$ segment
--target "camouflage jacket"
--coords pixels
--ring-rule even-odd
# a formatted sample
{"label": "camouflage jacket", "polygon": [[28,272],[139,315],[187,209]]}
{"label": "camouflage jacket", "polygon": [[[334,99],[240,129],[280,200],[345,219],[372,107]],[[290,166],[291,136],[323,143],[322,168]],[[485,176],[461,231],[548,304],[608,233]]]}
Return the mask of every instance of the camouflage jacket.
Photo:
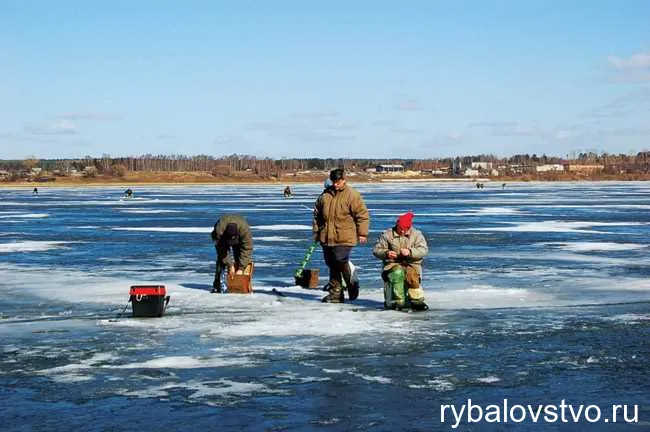
{"label": "camouflage jacket", "polygon": [[[398,265],[408,265],[414,267],[421,276],[422,272],[421,264],[428,251],[427,241],[421,231],[412,227],[402,236],[398,235],[394,227],[383,232],[379,238],[373,249],[373,254],[378,258],[383,260],[383,270],[387,271]],[[386,254],[390,251],[397,252],[398,256],[396,259],[389,259]],[[400,250],[405,248],[410,250],[410,256],[400,256]]]}
{"label": "camouflage jacket", "polygon": [[253,247],[253,241],[251,229],[246,219],[241,216],[233,214],[225,214],[220,217],[215,225],[211,233],[211,237],[215,244],[217,250],[218,256],[217,260],[218,264],[225,265],[231,262],[227,259],[230,246],[229,244],[220,240],[227,226],[231,223],[236,223],[239,234],[239,241],[237,246],[239,249],[239,261],[235,263],[238,269],[243,269],[252,261]]}

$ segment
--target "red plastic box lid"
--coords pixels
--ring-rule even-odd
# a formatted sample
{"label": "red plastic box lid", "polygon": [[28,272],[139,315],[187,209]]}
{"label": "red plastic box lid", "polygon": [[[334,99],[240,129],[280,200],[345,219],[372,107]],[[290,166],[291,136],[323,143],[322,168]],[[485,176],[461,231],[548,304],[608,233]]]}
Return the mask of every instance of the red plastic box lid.
{"label": "red plastic box lid", "polygon": [[166,296],[166,289],[164,285],[135,285],[130,287],[130,295],[138,295],[159,296]]}

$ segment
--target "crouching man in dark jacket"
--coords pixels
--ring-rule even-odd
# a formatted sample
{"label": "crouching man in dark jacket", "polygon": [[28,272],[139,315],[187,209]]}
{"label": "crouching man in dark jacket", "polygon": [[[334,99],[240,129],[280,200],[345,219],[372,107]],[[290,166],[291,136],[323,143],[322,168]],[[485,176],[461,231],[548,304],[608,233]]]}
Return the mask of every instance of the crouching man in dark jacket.
{"label": "crouching man in dark jacket", "polygon": [[[244,274],[245,269],[252,263],[253,245],[252,233],[249,225],[246,219],[242,216],[234,214],[224,214],[217,221],[211,234],[211,237],[215,245],[216,253],[216,270],[213,285],[212,293],[218,293],[222,292],[221,281],[222,272],[226,269],[231,274]],[[232,248],[232,257],[228,254]]]}

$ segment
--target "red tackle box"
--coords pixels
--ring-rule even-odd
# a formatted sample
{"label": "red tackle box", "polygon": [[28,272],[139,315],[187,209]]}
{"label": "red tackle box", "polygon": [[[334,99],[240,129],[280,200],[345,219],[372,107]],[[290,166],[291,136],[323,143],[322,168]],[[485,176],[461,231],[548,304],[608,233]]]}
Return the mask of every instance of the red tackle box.
{"label": "red tackle box", "polygon": [[164,285],[135,285],[130,287],[130,296],[129,300],[132,304],[133,317],[162,317],[169,301],[170,297],[166,295],[166,289]]}

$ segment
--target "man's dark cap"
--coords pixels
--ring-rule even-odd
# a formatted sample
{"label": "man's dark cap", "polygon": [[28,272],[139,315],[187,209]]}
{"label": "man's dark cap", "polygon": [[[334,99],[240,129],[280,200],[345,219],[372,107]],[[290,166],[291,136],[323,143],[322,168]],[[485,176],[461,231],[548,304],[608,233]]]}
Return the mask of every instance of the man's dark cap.
{"label": "man's dark cap", "polygon": [[341,179],[345,179],[344,169],[338,168],[333,170],[329,173],[329,177],[332,182],[336,182],[336,181]]}

